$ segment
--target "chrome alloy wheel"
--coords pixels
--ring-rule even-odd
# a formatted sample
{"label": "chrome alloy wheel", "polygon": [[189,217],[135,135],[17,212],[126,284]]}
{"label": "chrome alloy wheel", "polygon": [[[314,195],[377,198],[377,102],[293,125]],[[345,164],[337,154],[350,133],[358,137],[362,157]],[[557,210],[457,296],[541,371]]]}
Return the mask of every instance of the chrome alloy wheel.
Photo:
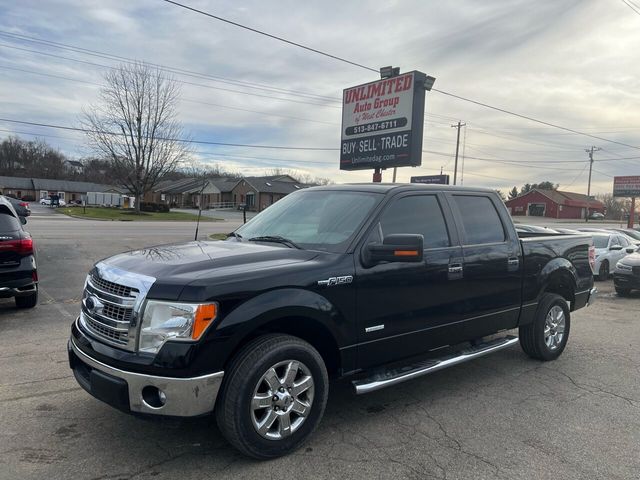
{"label": "chrome alloy wheel", "polygon": [[549,311],[546,317],[544,332],[544,341],[549,350],[556,350],[560,345],[563,339],[565,330],[565,314],[563,309],[559,306],[555,304]]}
{"label": "chrome alloy wheel", "polygon": [[255,388],[251,404],[251,415],[254,428],[262,437],[271,440],[279,440],[289,436],[300,428],[310,413],[314,395],[314,382],[308,367],[301,362],[293,360],[287,360],[275,364],[262,375]]}

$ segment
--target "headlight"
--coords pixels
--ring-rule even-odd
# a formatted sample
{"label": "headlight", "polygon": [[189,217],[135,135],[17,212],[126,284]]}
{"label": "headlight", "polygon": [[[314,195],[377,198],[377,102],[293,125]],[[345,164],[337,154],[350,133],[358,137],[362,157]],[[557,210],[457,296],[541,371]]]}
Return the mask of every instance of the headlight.
{"label": "headlight", "polygon": [[144,311],[140,335],[139,351],[157,353],[167,340],[188,341],[198,340],[217,316],[218,307],[217,303],[205,304],[195,304],[148,300]]}

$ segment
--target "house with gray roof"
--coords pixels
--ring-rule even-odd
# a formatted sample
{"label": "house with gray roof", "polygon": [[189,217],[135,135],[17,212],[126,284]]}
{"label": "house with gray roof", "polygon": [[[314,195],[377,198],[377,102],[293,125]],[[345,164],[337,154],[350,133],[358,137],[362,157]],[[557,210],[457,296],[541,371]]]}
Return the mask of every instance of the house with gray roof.
{"label": "house with gray roof", "polygon": [[274,176],[265,176],[243,177],[237,184],[232,191],[234,203],[242,205],[246,204],[248,210],[255,211],[261,211],[283,198],[287,195],[301,189],[309,187],[314,185],[303,184],[298,182],[292,177],[288,175],[278,175]]}
{"label": "house with gray roof", "polygon": [[52,195],[57,195],[66,202],[80,200],[89,192],[112,193],[125,193],[124,189],[116,186],[99,184],[88,182],[22,177],[0,176],[0,192],[5,195],[30,201],[38,201],[43,198],[46,198]]}

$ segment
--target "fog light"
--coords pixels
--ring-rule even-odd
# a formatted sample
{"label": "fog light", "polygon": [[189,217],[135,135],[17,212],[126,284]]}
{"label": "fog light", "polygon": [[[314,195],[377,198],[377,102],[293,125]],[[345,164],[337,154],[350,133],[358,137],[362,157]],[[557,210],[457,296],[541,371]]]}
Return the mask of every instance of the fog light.
{"label": "fog light", "polygon": [[154,408],[160,408],[164,406],[166,402],[166,394],[161,390],[154,386],[145,386],[142,391],[142,396],[143,400],[149,407]]}

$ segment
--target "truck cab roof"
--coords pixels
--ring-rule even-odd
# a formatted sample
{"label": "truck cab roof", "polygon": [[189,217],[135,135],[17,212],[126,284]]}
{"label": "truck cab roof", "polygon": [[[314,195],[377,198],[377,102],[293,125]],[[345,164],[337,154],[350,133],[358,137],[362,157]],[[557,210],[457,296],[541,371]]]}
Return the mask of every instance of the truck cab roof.
{"label": "truck cab roof", "polygon": [[348,184],[332,185],[313,187],[304,190],[347,191],[357,191],[381,193],[385,194],[391,191],[425,191],[476,192],[488,192],[495,193],[493,189],[486,188],[469,187],[435,184],[398,183],[352,183]]}

